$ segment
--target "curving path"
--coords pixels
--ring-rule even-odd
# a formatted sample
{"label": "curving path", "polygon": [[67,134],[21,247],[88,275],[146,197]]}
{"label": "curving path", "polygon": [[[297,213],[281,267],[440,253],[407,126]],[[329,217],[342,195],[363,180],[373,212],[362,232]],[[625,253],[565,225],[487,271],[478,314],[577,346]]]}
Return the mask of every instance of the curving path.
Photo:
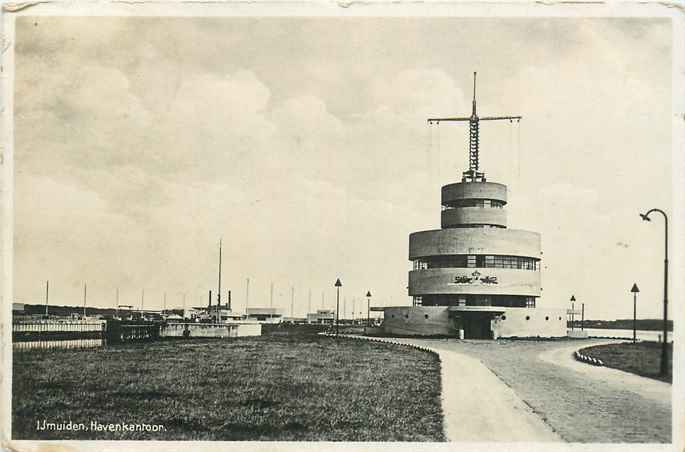
{"label": "curving path", "polygon": [[592,341],[583,343],[581,348],[578,344],[544,351],[538,355],[538,359],[565,368],[589,378],[608,384],[618,390],[627,390],[639,396],[653,401],[665,407],[670,407],[672,392],[672,385],[668,383],[607,367],[593,366],[578,361],[572,356],[577,349],[597,345],[609,344],[624,341],[606,340]]}
{"label": "curving path", "polygon": [[458,352],[437,347],[425,340],[393,339],[382,338],[381,341],[419,346],[433,351],[439,354],[441,360],[442,400],[446,436],[450,442],[462,441],[516,442],[521,441],[535,442],[562,441],[560,437],[531,410],[516,394],[510,387],[505,384],[482,363],[477,359]]}
{"label": "curving path", "polygon": [[479,360],[492,371],[505,383],[548,425],[567,442],[624,443],[670,443],[672,436],[670,385],[664,387],[663,383],[613,370],[572,362],[572,352],[577,349],[608,341],[593,341],[583,340],[558,342],[514,341],[443,341],[436,342],[433,347],[459,352]]}
{"label": "curving path", "polygon": [[428,339],[389,339],[390,342],[412,344],[438,352],[443,362],[443,409],[445,413],[446,433],[449,441],[555,441],[605,443],[670,443],[672,436],[671,401],[671,385],[613,369],[591,366],[574,360],[571,353],[586,346],[614,342],[605,340],[581,340],[556,342],[520,341],[468,341]]}

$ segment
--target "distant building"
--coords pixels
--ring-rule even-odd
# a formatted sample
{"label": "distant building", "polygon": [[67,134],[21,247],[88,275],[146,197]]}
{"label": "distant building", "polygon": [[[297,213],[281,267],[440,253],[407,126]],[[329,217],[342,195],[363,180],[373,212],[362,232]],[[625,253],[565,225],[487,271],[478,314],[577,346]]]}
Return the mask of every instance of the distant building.
{"label": "distant building", "polygon": [[307,323],[307,319],[304,317],[293,317],[285,316],[287,317],[283,317],[282,322],[285,323],[298,324],[302,324]]}
{"label": "distant building", "polygon": [[248,308],[246,313],[247,315],[247,320],[253,320],[264,323],[281,323],[283,320],[283,316],[279,309],[275,308],[267,308],[257,307],[255,308]]}
{"label": "distant building", "polygon": [[12,315],[15,316],[20,315],[18,316],[25,315],[26,315],[25,307],[25,303],[12,303]]}
{"label": "distant building", "polygon": [[222,323],[234,321],[238,321],[243,319],[243,315],[234,312],[226,308],[214,305],[210,307],[193,307],[184,311],[184,318],[193,322],[217,322]]}
{"label": "distant building", "polygon": [[307,313],[307,323],[314,324],[333,324],[335,317],[335,311],[327,309],[320,309],[313,313]]}

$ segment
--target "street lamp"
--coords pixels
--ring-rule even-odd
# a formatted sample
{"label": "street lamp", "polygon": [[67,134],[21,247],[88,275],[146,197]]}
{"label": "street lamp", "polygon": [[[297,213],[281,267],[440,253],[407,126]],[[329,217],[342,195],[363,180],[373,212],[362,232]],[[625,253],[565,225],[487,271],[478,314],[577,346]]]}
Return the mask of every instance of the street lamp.
{"label": "street lamp", "polygon": [[666,214],[663,210],[656,208],[648,210],[645,214],[639,213],[640,217],[645,221],[651,221],[649,215],[653,212],[657,212],[663,215],[664,219],[664,238],[665,242],[664,263],[664,296],[663,300],[664,305],[663,312],[663,338],[660,371],[660,376],[666,376],[667,372],[667,361],[668,357],[667,344],[667,330],[668,316],[667,312],[668,302],[668,226],[668,218]]}
{"label": "street lamp", "polygon": [[636,305],[637,293],[639,293],[640,292],[638,287],[636,283],[634,283],[631,289],[632,294],[633,292],[634,298],[634,305],[633,326],[633,342],[635,345],[636,341]]}
{"label": "street lamp", "polygon": [[370,327],[370,300],[372,296],[372,295],[369,289],[366,294],[367,300],[367,327]]}
{"label": "street lamp", "polygon": [[574,307],[574,303],[576,300],[575,296],[573,294],[570,299],[571,303],[572,301],[571,316],[571,331],[574,331],[574,313],[575,315]]}
{"label": "street lamp", "polygon": [[339,291],[341,286],[342,288],[342,284],[339,278],[338,277],[334,285],[336,288],[336,337],[338,336],[339,332]]}

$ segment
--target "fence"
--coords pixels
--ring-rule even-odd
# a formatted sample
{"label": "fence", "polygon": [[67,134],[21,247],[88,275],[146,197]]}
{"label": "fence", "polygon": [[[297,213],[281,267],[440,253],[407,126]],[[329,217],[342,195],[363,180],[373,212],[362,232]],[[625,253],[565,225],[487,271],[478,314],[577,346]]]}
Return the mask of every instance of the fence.
{"label": "fence", "polygon": [[99,321],[60,321],[48,320],[46,321],[30,321],[12,322],[12,333],[13,349],[21,351],[32,349],[63,348],[85,348],[103,346],[105,322]]}
{"label": "fence", "polygon": [[57,320],[19,321],[13,322],[12,329],[13,348],[17,350],[67,348],[80,348],[97,347],[109,344],[156,341],[163,337],[226,337],[257,336],[261,335],[261,325],[253,322],[222,324],[188,323],[169,323],[146,321],[125,321],[113,319],[105,321],[61,321]]}

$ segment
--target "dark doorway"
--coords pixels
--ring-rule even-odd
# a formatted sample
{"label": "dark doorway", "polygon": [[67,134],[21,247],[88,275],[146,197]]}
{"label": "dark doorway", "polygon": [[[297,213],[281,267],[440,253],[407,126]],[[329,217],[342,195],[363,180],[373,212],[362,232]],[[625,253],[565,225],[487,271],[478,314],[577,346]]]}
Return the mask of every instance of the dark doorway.
{"label": "dark doorway", "polygon": [[464,339],[493,339],[493,333],[491,329],[491,321],[492,313],[472,312],[462,314],[462,323],[464,331]]}

